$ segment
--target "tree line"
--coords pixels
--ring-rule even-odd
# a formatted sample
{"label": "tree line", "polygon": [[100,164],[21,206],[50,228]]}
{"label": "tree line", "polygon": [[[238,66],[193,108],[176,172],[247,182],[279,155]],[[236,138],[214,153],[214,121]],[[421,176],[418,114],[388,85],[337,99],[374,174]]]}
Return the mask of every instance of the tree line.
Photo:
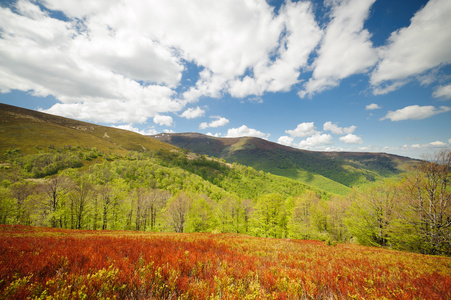
{"label": "tree line", "polygon": [[[37,155],[35,160],[28,156],[9,157],[8,170],[4,170],[0,190],[0,224],[18,224],[78,229],[107,230],[130,230],[192,232],[231,232],[266,237],[324,240],[332,245],[337,242],[357,242],[361,244],[432,254],[451,255],[451,189],[449,185],[451,162],[451,151],[440,152],[421,164],[418,168],[407,174],[360,188],[354,188],[348,196],[334,196],[308,187],[298,182],[237,164],[229,165],[217,160],[182,152],[160,151],[148,154],[134,153],[127,157],[108,159],[89,148],[87,154],[77,154],[63,160],[58,153]],[[36,175],[49,164],[63,166],[57,174],[43,178]],[[81,162],[86,163],[80,168]]]}

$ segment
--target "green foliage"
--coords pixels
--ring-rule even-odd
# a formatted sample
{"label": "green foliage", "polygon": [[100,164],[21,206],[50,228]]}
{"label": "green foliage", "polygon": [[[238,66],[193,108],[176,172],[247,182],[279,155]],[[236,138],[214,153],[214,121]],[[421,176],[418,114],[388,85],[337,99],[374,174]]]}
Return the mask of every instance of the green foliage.
{"label": "green foliage", "polygon": [[[144,150],[142,143],[137,152],[125,150],[135,147],[126,139],[118,152],[110,145],[107,152],[84,143],[74,146],[62,146],[54,141],[46,146],[33,146],[33,153],[27,148],[10,147],[2,152],[0,164],[0,223],[58,227],[62,228],[192,232],[234,232],[266,237],[324,240],[331,244],[355,240],[362,244],[434,254],[449,254],[451,243],[449,168],[444,163],[445,157],[431,163],[425,163],[414,173],[405,177],[366,184],[351,190],[344,185],[367,182],[380,177],[377,173],[364,168],[366,166],[395,173],[395,166],[392,160],[382,157],[373,161],[371,155],[349,154],[345,157],[330,159],[317,154],[303,166],[303,171],[292,167],[295,155],[307,155],[300,151],[280,159],[282,150],[269,148],[265,151],[257,151],[264,141],[249,138],[230,141],[228,151],[235,151],[235,158],[246,158],[261,170],[236,163],[229,164],[222,160],[169,147],[163,147],[156,150]],[[346,196],[336,196],[305,184],[300,181],[267,173],[264,169],[276,168],[286,176],[303,177],[302,180]],[[322,170],[327,170],[329,178],[320,175],[310,170]],[[84,128],[96,136],[100,127]],[[212,151],[226,151],[217,144],[212,144]],[[341,178],[343,185],[331,180],[334,176]],[[120,131],[117,136],[127,136],[126,132]],[[108,133],[108,140],[114,133]]]}
{"label": "green foliage", "polygon": [[56,174],[61,170],[69,168],[77,168],[82,167],[82,163],[79,157],[72,154],[48,153],[40,153],[42,154],[28,155],[24,156],[23,158],[15,161],[27,172],[30,173],[33,178],[39,178]]}
{"label": "green foliage", "polygon": [[13,219],[15,211],[14,209],[15,207],[15,202],[13,197],[11,194],[10,190],[6,188],[0,187],[0,224],[10,224],[14,222]]}
{"label": "green foliage", "polygon": [[253,220],[253,232],[256,236],[280,238],[287,237],[288,233],[287,222],[287,213],[284,206],[285,199],[279,194],[273,194],[275,193],[265,195],[259,198],[254,208]]}

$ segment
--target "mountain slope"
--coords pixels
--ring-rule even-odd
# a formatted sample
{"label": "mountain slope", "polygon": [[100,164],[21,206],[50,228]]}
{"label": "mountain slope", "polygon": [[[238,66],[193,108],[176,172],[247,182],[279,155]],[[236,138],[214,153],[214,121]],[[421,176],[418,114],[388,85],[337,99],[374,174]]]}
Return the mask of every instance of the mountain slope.
{"label": "mountain slope", "polygon": [[101,151],[123,154],[131,150],[141,151],[145,150],[164,149],[176,149],[176,147],[143,135],[125,130],[102,126],[25,109],[0,103],[0,155],[9,149],[18,148],[24,153],[35,153],[39,148],[46,147],[73,147],[77,146],[84,147],[95,147]]}
{"label": "mountain slope", "polygon": [[316,152],[297,149],[253,137],[233,138],[220,138],[194,133],[169,134],[165,133],[153,136],[156,139],[198,153],[225,159],[229,162],[235,162],[250,166],[256,169],[299,180],[313,186],[329,191],[341,194],[346,193],[350,187],[362,184],[398,174],[407,170],[409,166],[415,165],[417,161],[409,158],[382,153],[327,152]]}
{"label": "mountain slope", "polygon": [[[132,179],[144,172],[151,172],[139,178],[151,185],[155,185],[161,189],[170,190],[172,194],[182,189],[201,191],[212,197],[229,193],[244,198],[254,198],[261,194],[278,193],[287,196],[299,195],[308,189],[319,195],[325,195],[324,192],[306,185],[301,182],[282,177],[260,172],[241,165],[232,168],[216,159],[208,158],[192,153],[187,153],[176,147],[156,139],[129,131],[92,124],[8,105],[0,104],[0,169],[7,170],[0,174],[0,183],[4,179],[10,182],[17,181],[16,174],[25,178],[40,178],[55,174],[69,168],[80,168],[86,171],[95,168],[107,168],[119,164],[119,168],[113,172],[107,170],[108,174],[126,172],[121,176]],[[134,161],[138,164],[126,171],[129,167],[129,161]]]}

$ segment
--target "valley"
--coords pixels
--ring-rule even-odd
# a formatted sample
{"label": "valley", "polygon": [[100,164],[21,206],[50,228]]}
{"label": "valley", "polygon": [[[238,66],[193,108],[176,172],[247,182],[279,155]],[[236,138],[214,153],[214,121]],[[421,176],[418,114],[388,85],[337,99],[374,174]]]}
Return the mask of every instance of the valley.
{"label": "valley", "polygon": [[[451,152],[440,152],[430,161],[418,161],[386,154],[309,152],[286,147],[255,138],[220,139],[196,134],[166,134],[154,138],[123,130],[86,123],[1,104],[0,142],[0,292],[6,299],[51,297],[64,299],[97,296],[107,298],[186,298],[207,299],[217,297],[260,299],[280,298],[321,299],[329,297],[368,299],[427,299],[448,298],[451,284],[450,268],[450,196]],[[28,266],[19,263],[25,259]]]}

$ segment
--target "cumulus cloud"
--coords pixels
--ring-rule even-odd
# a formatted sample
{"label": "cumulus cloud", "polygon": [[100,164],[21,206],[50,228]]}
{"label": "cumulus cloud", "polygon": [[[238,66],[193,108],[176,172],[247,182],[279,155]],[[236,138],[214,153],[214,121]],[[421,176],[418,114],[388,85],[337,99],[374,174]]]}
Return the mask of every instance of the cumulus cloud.
{"label": "cumulus cloud", "polygon": [[310,136],[319,132],[315,129],[317,129],[314,124],[314,122],[304,122],[299,124],[298,124],[296,128],[293,130],[286,130],[285,132],[289,134],[292,137],[305,137]]}
{"label": "cumulus cloud", "polygon": [[43,4],[50,9],[58,11],[63,11],[65,15],[71,18],[76,18],[81,19],[107,10],[113,6],[117,5],[121,1],[113,0],[95,0],[97,1],[85,0],[72,1],[66,0],[42,0]]}
{"label": "cumulus cloud", "polygon": [[[25,0],[21,0],[16,3],[15,12],[8,8],[0,7],[0,29],[2,33],[0,45],[0,90],[4,93],[15,89],[29,92],[33,95],[43,97],[52,95],[61,102],[51,108],[47,112],[74,118],[102,122],[115,123],[120,122],[141,123],[161,112],[177,111],[182,108],[182,102],[173,99],[174,91],[166,85],[174,84],[180,76],[182,69],[177,58],[169,57],[169,48],[164,49],[148,40],[137,39],[141,42],[128,43],[131,37],[123,37],[118,31],[109,31],[106,24],[97,22],[81,24],[70,21],[66,22],[52,18],[38,6]],[[114,59],[131,67],[127,70],[121,65],[115,64]],[[173,75],[163,75],[168,70],[175,70]],[[154,74],[146,73],[146,69],[153,69]],[[142,58],[142,66],[140,70],[132,70],[141,64]],[[137,79],[146,81],[148,84],[140,84]],[[105,56],[105,61],[96,59],[100,56]],[[150,83],[163,77],[157,84]],[[111,48],[112,36],[115,41]],[[156,63],[156,68],[148,67]],[[142,57],[148,53],[148,58]]]}
{"label": "cumulus cloud", "polygon": [[323,128],[324,131],[330,131],[334,134],[338,135],[349,134],[353,132],[354,132],[357,127],[353,125],[349,127],[343,128],[344,127],[340,127],[336,124],[334,124],[330,121],[324,123]]}
{"label": "cumulus cloud", "polygon": [[315,133],[315,134],[300,142],[298,146],[302,149],[310,149],[317,146],[328,145],[332,144],[332,141],[333,137],[329,134],[325,134]]}
{"label": "cumulus cloud", "polygon": [[180,116],[185,118],[190,119],[197,118],[202,116],[205,114],[205,110],[201,109],[200,107],[195,107],[197,108],[190,108],[184,111]]}
{"label": "cumulus cloud", "polygon": [[173,120],[173,118],[169,116],[163,115],[156,115],[153,119],[154,123],[155,123],[162,126],[164,125],[167,126],[172,126]]}
{"label": "cumulus cloud", "polygon": [[206,133],[206,135],[215,137],[219,137],[223,135],[221,133],[217,133],[213,134],[211,132],[207,132],[209,133]]}
{"label": "cumulus cloud", "polygon": [[347,144],[362,144],[363,142],[363,140],[359,137],[353,134],[347,134],[347,135],[340,137],[339,140],[342,141]]}
{"label": "cumulus cloud", "polygon": [[370,81],[373,86],[373,90],[374,94],[384,94],[395,90],[404,84],[413,76],[420,74],[435,67],[451,63],[451,31],[448,29],[451,28],[451,1],[445,0],[431,0],[419,11],[412,18],[409,26],[396,31],[391,34],[388,44],[380,49],[381,60],[372,74]]}
{"label": "cumulus cloud", "polygon": [[443,142],[439,141],[434,141],[436,142],[432,142],[429,144],[436,147],[440,147],[448,145],[447,144]]}
{"label": "cumulus cloud", "polygon": [[441,98],[444,100],[446,100],[451,99],[451,84],[443,86],[439,86],[435,91],[434,90],[433,97],[437,98]]}
{"label": "cumulus cloud", "polygon": [[154,135],[158,133],[154,128],[151,128],[147,130],[140,130],[136,127],[135,127],[131,124],[124,124],[122,125],[112,125],[112,127],[126,130],[138,133],[144,135]]}
{"label": "cumulus cloud", "polygon": [[381,107],[377,104],[373,103],[368,105],[364,108],[367,110],[372,110],[381,109]]}
{"label": "cumulus cloud", "polygon": [[394,111],[389,111],[385,117],[381,118],[381,120],[390,119],[391,121],[414,120],[419,120],[428,118],[434,115],[451,111],[451,107],[442,106],[438,109],[433,106],[424,106],[414,105],[410,106]]}
{"label": "cumulus cloud", "polygon": [[292,146],[293,144],[294,138],[292,137],[286,136],[282,136],[278,139],[277,143],[287,146]]}
{"label": "cumulus cloud", "polygon": [[[219,97],[227,83],[261,61],[267,61],[271,52],[279,46],[279,37],[283,29],[280,21],[275,18],[272,8],[264,1],[247,0],[217,1],[204,5],[203,1],[181,2],[173,0],[163,1],[152,0],[127,2],[122,0],[106,1],[64,1],[46,0],[37,5],[31,1],[19,0],[14,9],[0,7],[0,75],[0,91],[4,93],[13,90],[29,91],[36,96],[54,96],[60,103],[47,112],[88,120],[104,122],[143,122],[161,113],[181,111],[187,102],[194,101],[203,96]],[[194,63],[203,69],[196,84],[178,99],[175,90],[180,82],[184,68],[184,61]],[[64,13],[69,20],[65,21],[52,18],[43,7]],[[113,108],[121,113],[111,114]]]}
{"label": "cumulus cloud", "polygon": [[244,97],[252,94],[257,95],[261,95],[267,91],[274,92],[283,91],[287,91],[295,84],[299,82],[300,69],[306,67],[309,56],[321,39],[322,32],[315,20],[311,3],[307,2],[294,2],[288,1],[280,8],[278,17],[274,19],[274,25],[277,26],[282,37],[276,48],[275,52],[277,56],[275,60],[270,60],[269,55],[252,66],[253,76],[247,75],[243,78],[232,80],[229,84],[229,93],[235,97]]}
{"label": "cumulus cloud", "polygon": [[346,1],[336,1],[332,2],[332,11],[331,15],[332,21],[328,24],[325,34],[318,52],[318,56],[313,65],[314,69],[312,78],[304,85],[304,89],[297,94],[303,98],[333,87],[337,86],[341,79],[345,78],[354,74],[364,73],[377,62],[378,58],[377,51],[372,47],[371,36],[369,32],[363,28],[364,22],[368,17],[370,8],[376,0],[350,0]]}
{"label": "cumulus cloud", "polygon": [[260,138],[267,139],[269,138],[270,134],[264,133],[255,129],[249,128],[245,125],[240,126],[242,127],[229,129],[227,132],[226,137],[244,137],[248,136],[251,137],[256,137]]}
{"label": "cumulus cloud", "polygon": [[217,119],[209,123],[206,122],[202,122],[199,127],[201,129],[205,129],[210,127],[214,128],[222,126],[224,126],[229,123],[229,120],[223,117],[218,117],[220,116],[216,117],[212,117]]}
{"label": "cumulus cloud", "polygon": [[423,153],[429,152],[433,152],[437,150],[437,148],[444,148],[449,147],[449,144],[446,143],[438,140],[436,141],[424,144],[423,144],[403,145],[402,148],[406,150],[411,150],[409,149],[418,150],[422,150]]}
{"label": "cumulus cloud", "polygon": [[[276,12],[270,1],[258,0],[205,1],[151,0],[95,0],[16,0],[0,7],[0,93],[18,90],[42,97],[52,96],[59,102],[45,111],[72,118],[104,123],[127,124],[145,123],[150,118],[157,124],[169,126],[175,123],[170,114],[190,119],[205,115],[205,111],[199,107],[186,109],[186,106],[204,97],[219,98],[227,93],[238,98],[252,96],[261,103],[263,93],[286,91],[304,84],[300,96],[311,95],[338,85],[342,79],[355,74],[367,73],[376,63],[379,52],[382,59],[371,75],[371,83],[376,89],[395,90],[410,77],[450,63],[450,2],[445,0],[432,0],[412,18],[410,26],[393,33],[387,45],[379,49],[373,48],[369,33],[363,26],[374,0],[352,0],[326,1],[330,6],[330,23],[321,28],[315,20],[314,1],[285,1]],[[292,138],[309,136],[320,133],[315,129],[299,128],[286,132]],[[450,99],[449,84],[437,88],[432,96],[442,99]],[[61,12],[66,17],[57,19],[52,11]]]}

